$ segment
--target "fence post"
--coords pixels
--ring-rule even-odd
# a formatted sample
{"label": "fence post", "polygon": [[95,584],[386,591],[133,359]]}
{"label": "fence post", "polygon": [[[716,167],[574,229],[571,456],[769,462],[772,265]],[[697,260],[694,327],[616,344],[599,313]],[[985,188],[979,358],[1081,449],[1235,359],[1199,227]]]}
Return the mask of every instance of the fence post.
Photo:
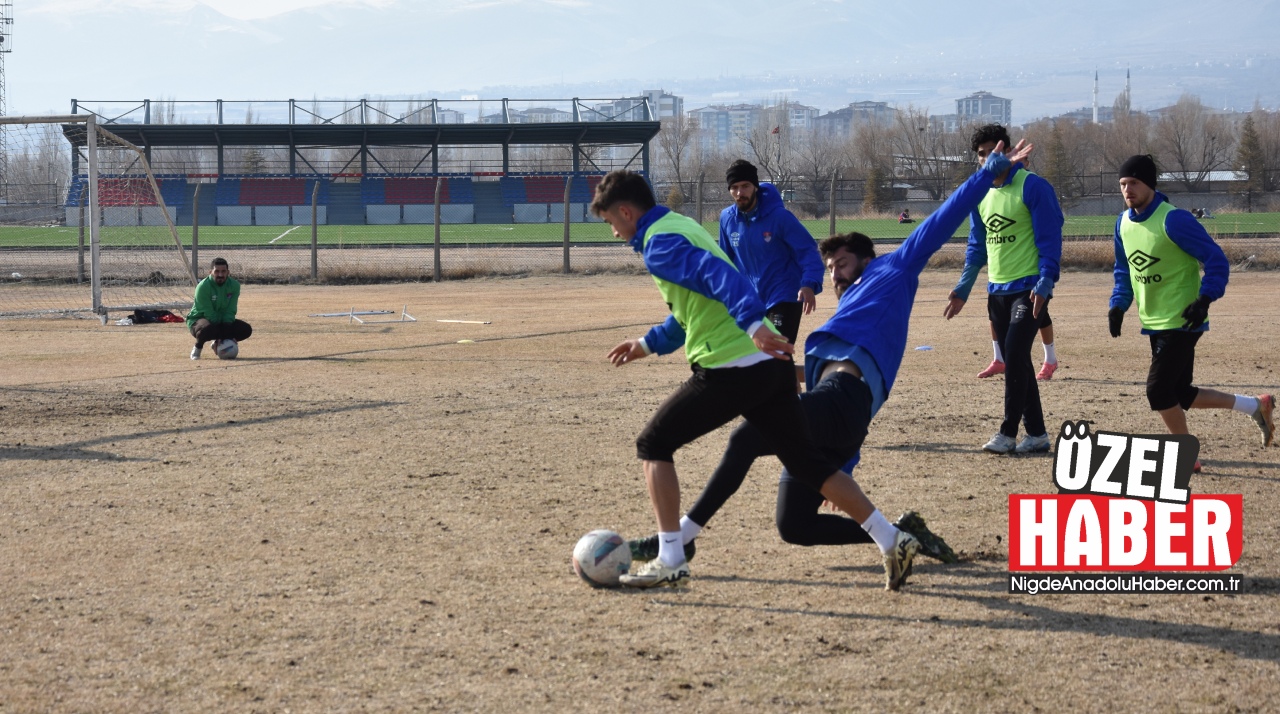
{"label": "fence post", "polygon": [[571,189],[574,175],[570,174],[567,178],[565,186],[564,196],[563,217],[563,271],[566,275],[571,272],[570,255],[570,242],[571,224],[570,209]]}
{"label": "fence post", "polygon": [[191,254],[191,266],[193,277],[197,282],[200,280],[199,273],[199,196],[203,184],[197,183],[193,198],[192,231]]}
{"label": "fence post", "polygon": [[442,269],[441,262],[441,211],[440,198],[442,177],[437,175],[435,179],[434,196],[433,200],[434,204],[434,252],[433,275],[433,282],[440,282],[442,279],[441,273]]}
{"label": "fence post", "polygon": [[702,223],[704,214],[704,187],[705,171],[699,174],[696,190],[697,219],[700,225]]}
{"label": "fence post", "polygon": [[85,258],[84,254],[85,242],[85,234],[86,202],[88,195],[88,186],[86,185],[80,196],[79,207],[78,253],[77,264],[78,262],[77,283],[83,283],[85,276]]}
{"label": "fence post", "polygon": [[832,236],[836,235],[836,183],[838,178],[839,172],[833,172],[830,186],[829,199],[829,235]]}
{"label": "fence post", "polygon": [[314,184],[311,205],[311,277],[312,281],[318,281],[318,192],[320,184],[320,179],[317,179]]}

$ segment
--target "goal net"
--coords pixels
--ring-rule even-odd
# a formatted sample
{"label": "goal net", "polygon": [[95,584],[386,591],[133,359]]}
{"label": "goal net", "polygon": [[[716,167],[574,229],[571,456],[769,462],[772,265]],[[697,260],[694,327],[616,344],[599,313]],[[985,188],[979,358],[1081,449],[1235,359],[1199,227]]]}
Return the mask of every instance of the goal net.
{"label": "goal net", "polygon": [[195,281],[184,245],[185,237],[174,224],[175,208],[182,201],[186,180],[156,178],[143,151],[97,124],[92,114],[55,117],[0,117],[0,318],[69,315],[97,316],[105,322],[111,313],[127,313],[140,309],[188,309]]}

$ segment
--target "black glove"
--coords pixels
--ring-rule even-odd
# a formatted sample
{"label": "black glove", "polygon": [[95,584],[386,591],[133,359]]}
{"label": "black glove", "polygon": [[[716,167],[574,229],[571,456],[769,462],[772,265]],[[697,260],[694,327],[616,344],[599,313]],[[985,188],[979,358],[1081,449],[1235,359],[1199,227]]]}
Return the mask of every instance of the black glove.
{"label": "black glove", "polygon": [[1182,316],[1185,320],[1183,329],[1195,330],[1202,326],[1208,317],[1208,311],[1211,299],[1204,295],[1200,295],[1197,299],[1182,312]]}
{"label": "black glove", "polygon": [[1108,315],[1109,327],[1110,335],[1114,338],[1121,336],[1121,328],[1125,312],[1122,308],[1114,307],[1109,310]]}

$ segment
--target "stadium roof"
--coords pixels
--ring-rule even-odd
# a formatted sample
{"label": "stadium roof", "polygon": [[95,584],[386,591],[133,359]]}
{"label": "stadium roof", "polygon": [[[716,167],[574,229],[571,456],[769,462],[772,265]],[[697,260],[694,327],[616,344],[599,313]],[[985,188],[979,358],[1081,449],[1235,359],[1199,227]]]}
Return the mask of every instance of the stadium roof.
{"label": "stadium roof", "polygon": [[[138,146],[163,147],[254,146],[415,146],[432,145],[562,145],[585,144],[621,145],[648,143],[660,131],[660,123],[656,121],[620,122],[599,122],[526,123],[518,124],[162,124],[102,123],[101,127]],[[83,124],[66,124],[63,132],[74,146],[84,146],[86,139]]]}

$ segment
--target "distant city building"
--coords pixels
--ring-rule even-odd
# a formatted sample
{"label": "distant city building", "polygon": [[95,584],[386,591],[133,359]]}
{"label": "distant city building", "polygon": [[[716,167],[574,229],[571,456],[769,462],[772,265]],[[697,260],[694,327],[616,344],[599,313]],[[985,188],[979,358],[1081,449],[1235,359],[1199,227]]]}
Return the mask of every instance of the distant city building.
{"label": "distant city building", "polygon": [[819,110],[815,107],[811,107],[799,104],[786,103],[785,108],[787,116],[787,122],[790,128],[794,130],[802,130],[807,131],[813,128],[813,123],[819,115]]}
{"label": "distant city building", "polygon": [[724,151],[739,145],[743,137],[748,136],[761,120],[764,110],[763,106],[748,104],[714,105],[691,111],[690,116],[696,119],[700,132],[700,138],[703,148]]}
{"label": "distant city building", "polygon": [[441,124],[460,124],[464,123],[465,115],[461,112],[450,109],[440,109],[436,111],[436,123]]}
{"label": "distant city building", "polygon": [[1011,107],[1011,100],[997,96],[985,91],[981,91],[969,96],[956,100],[956,113],[959,117],[960,123],[998,123],[1010,127],[1012,114]]}
{"label": "distant city building", "polygon": [[[1095,107],[1084,107],[1082,108],[1053,117],[1053,121],[1068,121],[1082,126],[1094,122]],[[1107,106],[1100,106],[1096,108],[1097,114],[1097,122],[1107,124],[1113,122],[1114,118],[1114,111],[1113,107]]]}
{"label": "distant city building", "polygon": [[[617,100],[613,102],[597,104],[582,117],[587,121],[657,121],[682,115],[684,111],[682,98],[668,93],[661,89],[650,89],[643,92],[641,97]],[[648,103],[648,115],[646,115],[645,99]]]}
{"label": "distant city building", "polygon": [[[968,124],[975,123],[974,119],[956,114],[943,114],[939,115],[929,115],[930,130],[945,133],[959,131]],[[989,122],[983,121],[979,123],[987,123]]]}
{"label": "distant city building", "polygon": [[875,124],[886,126],[892,123],[896,110],[885,102],[861,101],[852,103],[845,107],[814,118],[811,124],[815,131],[844,139],[849,138],[853,133],[853,126],[860,124]]}

